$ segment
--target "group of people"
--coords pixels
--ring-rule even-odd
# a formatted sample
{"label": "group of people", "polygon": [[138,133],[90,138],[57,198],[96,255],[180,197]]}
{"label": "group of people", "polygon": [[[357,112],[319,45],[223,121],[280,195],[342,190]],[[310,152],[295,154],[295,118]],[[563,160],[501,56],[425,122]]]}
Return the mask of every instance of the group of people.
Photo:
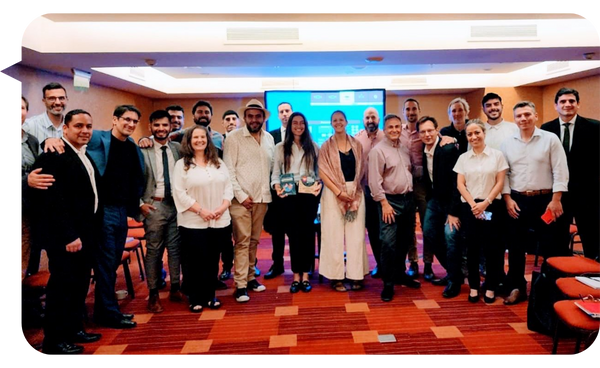
{"label": "group of people", "polygon": [[[469,105],[463,98],[454,98],[447,107],[451,125],[440,130],[436,118],[422,115],[418,100],[410,98],[404,102],[402,115],[387,114],[381,130],[378,110],[369,106],[363,116],[365,129],[353,137],[346,132],[347,118],[341,109],[331,113],[332,136],[320,147],[313,141],[306,116],[284,101],[277,107],[281,127],[269,133],[262,128],[271,115],[255,98],[237,111],[229,110],[223,114],[224,135],[210,128],[213,109],[208,101],[197,101],[192,110],[195,124],[184,129],[184,109],[175,105],[153,112],[148,119],[151,135],[134,144],[131,135],[142,118],[139,109],[128,104],[115,108],[110,131],[93,130],[92,116],[82,109],[65,112],[68,99],[64,87],[52,82],[42,90],[46,112],[26,120],[28,101],[22,98],[22,131],[23,229],[32,243],[27,273],[35,273],[41,247],[47,250],[50,271],[43,351],[47,353],[79,353],[84,349],[77,344],[99,340],[100,336],[83,330],[84,304],[93,267],[95,282],[94,320],[113,329],[136,327],[133,315],[121,313],[114,292],[116,277],[126,239],[128,216],[144,222],[147,252],[145,262],[149,292],[148,310],[157,314],[164,310],[159,298],[163,253],[167,249],[171,301],[189,301],[190,313],[222,307],[214,292],[222,282],[218,280],[220,257],[224,266],[220,278],[227,279],[234,268],[235,301],[249,302],[249,291],[260,292],[267,288],[257,280],[256,253],[263,228],[273,236],[272,266],[264,276],[267,280],[283,274],[285,239],[287,235],[293,280],[289,292],[311,292],[310,276],[315,262],[315,220],[320,210],[321,238],[319,273],[328,278],[334,291],[361,290],[369,268],[365,240],[365,229],[377,264],[370,276],[383,279],[382,301],[392,301],[396,284],[420,288],[415,216],[418,211],[423,233],[423,278],[444,287],[443,298],[459,296],[464,277],[468,277],[470,302],[478,302],[482,290],[485,303],[493,303],[499,291],[507,294],[504,304],[514,304],[526,299],[525,262],[527,232],[534,230],[544,257],[568,254],[569,226],[575,216],[586,257],[598,258],[598,192],[599,122],[578,116],[579,92],[565,87],[556,93],[555,106],[560,118],[536,128],[537,114],[534,103],[521,101],[512,109],[516,124],[502,120],[502,98],[493,92],[485,95],[481,103],[488,122],[468,119]],[[431,267],[435,256],[448,275],[438,278]],[[504,250],[509,249],[509,273],[504,275]],[[485,282],[481,286],[480,263],[486,264]]]}

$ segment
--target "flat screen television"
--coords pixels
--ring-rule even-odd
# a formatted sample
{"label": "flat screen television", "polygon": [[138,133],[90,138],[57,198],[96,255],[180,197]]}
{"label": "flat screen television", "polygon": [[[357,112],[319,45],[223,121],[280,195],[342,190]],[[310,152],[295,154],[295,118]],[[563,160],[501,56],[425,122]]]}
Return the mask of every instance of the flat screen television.
{"label": "flat screen television", "polygon": [[264,98],[266,107],[271,114],[266,127],[267,131],[278,129],[281,125],[278,115],[278,105],[283,102],[290,103],[294,112],[302,112],[308,120],[308,127],[315,142],[320,146],[334,133],[330,123],[331,114],[336,110],[340,110],[344,112],[348,120],[347,133],[353,136],[364,128],[363,119],[364,110],[371,106],[377,109],[381,118],[380,129],[382,129],[383,119],[385,115],[385,89],[362,89],[360,90],[316,91],[300,91],[296,90],[282,91],[265,91]]}

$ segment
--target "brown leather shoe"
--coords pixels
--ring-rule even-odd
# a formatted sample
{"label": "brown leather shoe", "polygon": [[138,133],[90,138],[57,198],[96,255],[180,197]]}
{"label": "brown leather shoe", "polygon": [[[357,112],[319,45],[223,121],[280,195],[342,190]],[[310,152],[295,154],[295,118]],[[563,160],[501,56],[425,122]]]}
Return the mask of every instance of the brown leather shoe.
{"label": "brown leather shoe", "polygon": [[526,293],[522,292],[518,289],[513,289],[509,295],[504,301],[505,306],[506,305],[513,305],[523,301],[527,300],[527,297]]}
{"label": "brown leather shoe", "polygon": [[160,302],[159,295],[157,294],[153,294],[149,296],[149,299],[147,307],[148,310],[153,313],[160,313],[164,310]]}
{"label": "brown leather shoe", "polygon": [[185,298],[183,294],[180,290],[175,290],[177,291],[171,291],[169,294],[169,300],[175,302],[181,302],[185,301]]}

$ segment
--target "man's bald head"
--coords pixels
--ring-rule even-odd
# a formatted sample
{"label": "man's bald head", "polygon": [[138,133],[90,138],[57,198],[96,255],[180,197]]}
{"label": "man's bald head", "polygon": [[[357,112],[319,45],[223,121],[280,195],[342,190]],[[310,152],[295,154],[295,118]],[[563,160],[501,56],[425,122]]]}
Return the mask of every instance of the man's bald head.
{"label": "man's bald head", "polygon": [[378,111],[374,108],[372,107],[368,107],[364,112],[363,120],[364,126],[366,131],[370,133],[376,132],[378,130],[379,126],[380,119]]}

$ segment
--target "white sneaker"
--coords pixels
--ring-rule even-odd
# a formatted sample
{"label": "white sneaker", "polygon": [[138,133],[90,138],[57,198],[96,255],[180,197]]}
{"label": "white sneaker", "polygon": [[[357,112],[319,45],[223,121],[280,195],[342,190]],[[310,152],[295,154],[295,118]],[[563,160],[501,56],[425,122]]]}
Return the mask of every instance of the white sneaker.
{"label": "white sneaker", "polygon": [[266,288],[266,287],[258,282],[256,279],[252,280],[253,281],[248,282],[247,287],[251,289],[256,292],[261,292],[267,289]]}
{"label": "white sneaker", "polygon": [[246,288],[237,288],[235,294],[235,298],[237,302],[246,302],[250,299],[248,295],[247,290]]}

